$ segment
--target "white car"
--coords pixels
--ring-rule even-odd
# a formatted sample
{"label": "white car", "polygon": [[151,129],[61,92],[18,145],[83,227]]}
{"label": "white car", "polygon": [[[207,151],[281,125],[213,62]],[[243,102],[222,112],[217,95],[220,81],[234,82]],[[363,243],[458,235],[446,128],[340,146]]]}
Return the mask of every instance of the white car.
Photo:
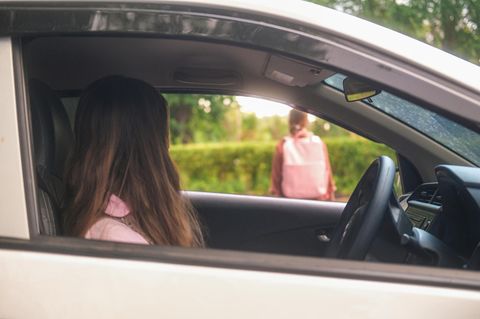
{"label": "white car", "polygon": [[[170,1],[0,1],[0,314],[0,318],[370,318],[480,318],[480,168],[480,68],[444,52],[372,23],[306,2],[287,1],[275,2],[208,0]],[[109,74],[121,74],[145,80],[163,92],[195,92],[252,96],[284,102],[337,124],[370,139],[386,144],[397,152],[396,163],[384,156],[372,164],[347,204],[339,203],[185,191],[208,228],[207,248],[192,249],[104,242],[61,236],[61,206],[62,172],[73,138],[70,125],[81,90],[96,79]],[[396,170],[402,183],[402,194],[393,195],[393,181]],[[361,94],[361,100],[347,101],[351,94]]]}

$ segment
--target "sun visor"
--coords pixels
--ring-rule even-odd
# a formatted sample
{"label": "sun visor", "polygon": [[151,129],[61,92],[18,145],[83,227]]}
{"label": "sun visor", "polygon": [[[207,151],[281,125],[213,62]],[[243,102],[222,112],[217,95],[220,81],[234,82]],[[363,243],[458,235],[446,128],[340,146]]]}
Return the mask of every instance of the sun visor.
{"label": "sun visor", "polygon": [[316,84],[322,81],[335,73],[335,72],[325,69],[320,68],[280,56],[270,56],[269,60],[264,73],[265,77],[288,86],[304,87],[309,85]]}

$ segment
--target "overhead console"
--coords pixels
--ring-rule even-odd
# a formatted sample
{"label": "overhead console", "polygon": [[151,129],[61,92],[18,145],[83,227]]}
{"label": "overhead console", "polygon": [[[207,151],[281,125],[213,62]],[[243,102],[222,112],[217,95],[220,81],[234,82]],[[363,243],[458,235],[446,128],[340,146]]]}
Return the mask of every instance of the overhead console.
{"label": "overhead console", "polygon": [[319,83],[334,74],[335,72],[325,69],[280,56],[271,55],[265,69],[264,75],[265,77],[288,86],[304,87],[310,85]]}

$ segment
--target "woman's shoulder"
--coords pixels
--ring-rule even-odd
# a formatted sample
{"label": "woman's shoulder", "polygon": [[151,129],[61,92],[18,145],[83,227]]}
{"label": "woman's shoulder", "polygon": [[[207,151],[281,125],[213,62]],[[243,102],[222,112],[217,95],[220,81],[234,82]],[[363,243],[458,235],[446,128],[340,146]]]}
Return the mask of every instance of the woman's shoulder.
{"label": "woman's shoulder", "polygon": [[100,219],[92,225],[86,233],[84,238],[91,239],[111,241],[132,243],[145,244],[149,243],[139,234],[123,223],[113,218],[105,217]]}
{"label": "woman's shoulder", "polygon": [[119,220],[125,218],[130,214],[130,210],[127,204],[113,193],[109,198],[109,201],[105,211],[105,216],[94,223],[85,234],[85,238],[92,239],[112,241],[134,243],[148,244],[148,241],[140,234]]}

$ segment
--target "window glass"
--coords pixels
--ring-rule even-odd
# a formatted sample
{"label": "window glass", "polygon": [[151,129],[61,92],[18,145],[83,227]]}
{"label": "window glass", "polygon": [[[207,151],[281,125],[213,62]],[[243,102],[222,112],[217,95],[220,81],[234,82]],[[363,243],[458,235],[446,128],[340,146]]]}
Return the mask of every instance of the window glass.
{"label": "window glass", "polygon": [[[164,94],[170,107],[171,143],[171,154],[179,169],[183,189],[199,191],[268,196],[278,195],[272,187],[272,163],[278,146],[289,133],[288,116],[291,108],[285,105],[257,98],[216,95],[178,94]],[[384,145],[372,142],[322,119],[309,115],[307,129],[326,144],[336,189],[334,200],[346,202],[361,176],[372,161],[380,155],[388,155],[395,160],[395,152]]]}
{"label": "window glass", "polygon": [[[369,99],[364,100],[365,103],[380,110],[385,113],[401,121],[448,148],[476,165],[480,165],[480,134],[473,131],[434,112],[430,111],[387,92],[383,91],[379,94]],[[346,76],[338,73],[325,80],[325,83],[339,90],[343,91],[343,81]]]}

